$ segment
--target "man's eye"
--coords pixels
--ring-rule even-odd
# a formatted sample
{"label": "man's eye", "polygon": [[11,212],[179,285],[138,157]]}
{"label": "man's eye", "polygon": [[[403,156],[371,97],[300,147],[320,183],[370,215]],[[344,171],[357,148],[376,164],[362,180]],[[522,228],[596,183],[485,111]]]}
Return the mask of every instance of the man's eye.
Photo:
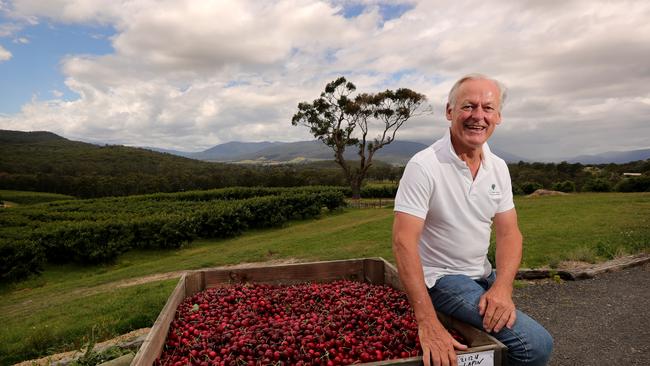
{"label": "man's eye", "polygon": [[460,108],[463,110],[471,110],[472,108],[472,106],[470,105],[465,105]]}

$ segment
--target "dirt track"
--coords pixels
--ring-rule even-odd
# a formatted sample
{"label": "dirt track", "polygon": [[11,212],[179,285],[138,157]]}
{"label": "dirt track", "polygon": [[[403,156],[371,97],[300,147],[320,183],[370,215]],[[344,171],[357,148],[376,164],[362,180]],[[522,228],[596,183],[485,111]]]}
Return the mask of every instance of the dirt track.
{"label": "dirt track", "polygon": [[550,365],[556,366],[561,365],[571,366],[580,365],[650,365],[650,262],[643,265],[615,272],[601,274],[592,279],[559,283],[552,281],[537,282],[516,290],[514,298],[518,308],[527,313],[544,325],[555,338],[555,348]]}

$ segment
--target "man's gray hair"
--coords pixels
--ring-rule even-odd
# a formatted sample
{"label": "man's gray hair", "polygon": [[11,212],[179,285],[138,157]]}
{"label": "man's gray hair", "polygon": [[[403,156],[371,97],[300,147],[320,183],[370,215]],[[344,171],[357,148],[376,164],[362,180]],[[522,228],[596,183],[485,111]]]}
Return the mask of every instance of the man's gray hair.
{"label": "man's gray hair", "polygon": [[501,111],[507,97],[507,89],[504,84],[497,80],[489,77],[483,74],[477,73],[473,73],[464,76],[457,81],[450,90],[448,98],[448,103],[451,107],[455,104],[456,94],[459,87],[465,82],[469,80],[488,80],[494,82],[498,88],[500,93],[499,98],[499,111]]}

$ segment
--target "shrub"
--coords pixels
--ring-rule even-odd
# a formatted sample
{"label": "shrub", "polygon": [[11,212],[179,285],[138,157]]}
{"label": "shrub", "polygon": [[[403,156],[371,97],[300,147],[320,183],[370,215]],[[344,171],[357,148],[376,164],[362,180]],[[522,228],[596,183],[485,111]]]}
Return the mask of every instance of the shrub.
{"label": "shrub", "polygon": [[38,245],[31,241],[27,240],[3,239],[0,243],[0,282],[11,282],[23,279],[28,277],[32,274],[37,274],[41,272],[45,259],[42,248]]}
{"label": "shrub", "polygon": [[582,191],[587,192],[607,192],[611,191],[611,185],[609,181],[605,179],[601,178],[593,178],[586,181],[582,188]]}
{"label": "shrub", "polygon": [[526,182],[521,185],[521,189],[524,194],[530,194],[534,192],[539,189],[542,189],[543,187],[540,183],[534,182]]}
{"label": "shrub", "polygon": [[366,198],[394,198],[397,192],[398,186],[396,185],[387,185],[367,185],[361,189],[361,197]]}
{"label": "shrub", "polygon": [[553,184],[552,189],[556,191],[566,192],[567,193],[574,192],[575,190],[575,184],[573,181],[567,180],[562,182],[557,182]]}
{"label": "shrub", "polygon": [[[54,262],[74,262],[83,264],[109,262],[124,252],[136,248],[153,249],[178,248],[197,237],[229,237],[237,235],[248,228],[263,228],[281,225],[291,219],[302,219],[318,216],[324,206],[331,210],[344,205],[343,191],[336,187],[302,187],[293,189],[282,188],[266,189],[233,189],[170,195],[150,195],[151,200],[127,197],[71,201],[26,207],[0,213],[3,238],[11,238],[0,249],[0,278],[19,279],[17,273],[38,271],[36,265],[46,260]],[[31,256],[23,267],[15,267],[12,262]],[[210,201],[207,197],[218,197],[222,199]],[[170,200],[168,196],[176,196],[179,200]]]}
{"label": "shrub", "polygon": [[642,177],[635,177],[625,178],[617,183],[613,190],[620,192],[646,192],[650,191],[650,177],[640,176]]}

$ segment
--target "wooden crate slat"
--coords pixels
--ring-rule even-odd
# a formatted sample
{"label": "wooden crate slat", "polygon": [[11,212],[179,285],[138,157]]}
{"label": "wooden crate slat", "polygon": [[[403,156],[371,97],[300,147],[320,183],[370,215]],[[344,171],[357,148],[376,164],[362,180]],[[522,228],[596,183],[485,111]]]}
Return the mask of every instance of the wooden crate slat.
{"label": "wooden crate slat", "polygon": [[183,301],[186,296],[186,278],[187,274],[183,274],[179,281],[146,337],[136,355],[130,365],[152,365],[155,360],[162,352],[163,346],[166,339],[169,328],[174,318],[178,305]]}
{"label": "wooden crate slat", "polygon": [[224,269],[209,271],[205,272],[205,284],[206,288],[221,286],[233,283],[240,283],[244,282],[263,283],[288,284],[310,282],[329,282],[340,279],[359,280],[363,281],[363,260],[351,260],[349,261],[343,261],[321,262],[298,264],[282,265],[266,267],[257,267]]}
{"label": "wooden crate slat", "polygon": [[394,288],[404,292],[404,289],[399,278],[398,272],[396,267],[382,258],[382,260],[384,267],[384,282],[390,285]]}
{"label": "wooden crate slat", "polygon": [[205,279],[205,272],[201,271],[195,271],[187,274],[185,278],[185,287],[186,291],[185,296],[186,297],[190,296],[205,289],[206,288]]}
{"label": "wooden crate slat", "polygon": [[370,259],[365,259],[363,263],[364,267],[364,281],[373,284],[385,284],[384,271],[385,273],[385,265],[383,261],[375,258],[368,258]]}

